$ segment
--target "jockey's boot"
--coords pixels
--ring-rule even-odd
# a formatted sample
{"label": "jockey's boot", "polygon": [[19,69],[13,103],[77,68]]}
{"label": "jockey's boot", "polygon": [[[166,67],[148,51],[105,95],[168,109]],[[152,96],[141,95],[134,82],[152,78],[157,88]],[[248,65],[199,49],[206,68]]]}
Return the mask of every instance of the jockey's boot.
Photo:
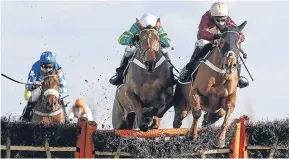
{"label": "jockey's boot", "polygon": [[[172,83],[173,85],[177,84],[177,80],[178,79],[174,78],[173,67],[170,63],[170,71],[172,79]],[[163,53],[163,54],[166,58],[169,62],[170,61],[170,57],[169,57],[168,53]]]}
{"label": "jockey's boot", "polygon": [[24,121],[29,122],[31,120],[32,114],[33,109],[37,102],[31,102],[29,100],[26,106],[23,111],[22,116],[20,118],[21,121]]}
{"label": "jockey's boot", "polygon": [[201,50],[198,46],[194,51],[193,55],[192,55],[190,60],[188,64],[187,64],[179,77],[179,81],[182,82],[187,82],[190,77],[189,77],[192,73],[196,65],[196,63],[200,56],[202,49]]}
{"label": "jockey's boot", "polygon": [[236,85],[240,88],[243,88],[248,86],[249,84],[249,82],[245,81],[242,79],[244,77],[240,75],[241,73],[241,65],[239,64],[237,68],[239,80],[238,78],[238,85]]}
{"label": "jockey's boot", "polygon": [[119,85],[123,83],[123,73],[128,64],[130,58],[129,58],[124,55],[121,61],[121,62],[120,66],[116,69],[116,75],[112,77],[109,81],[112,85]]}

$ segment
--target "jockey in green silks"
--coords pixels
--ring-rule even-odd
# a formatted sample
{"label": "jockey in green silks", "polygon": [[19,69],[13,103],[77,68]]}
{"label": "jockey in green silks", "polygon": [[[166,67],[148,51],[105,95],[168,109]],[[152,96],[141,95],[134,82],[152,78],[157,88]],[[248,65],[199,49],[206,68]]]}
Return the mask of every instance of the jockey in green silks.
{"label": "jockey in green silks", "polygon": [[[125,52],[120,65],[116,70],[116,75],[114,76],[110,79],[110,83],[113,85],[121,85],[123,82],[123,73],[128,64],[129,61],[137,50],[133,43],[139,40],[138,38],[140,37],[136,36],[135,35],[141,31],[137,24],[135,23],[134,23],[129,30],[124,32],[118,39],[118,43],[122,45],[128,45],[125,50]],[[168,60],[169,58],[167,48],[171,47],[171,41],[168,37],[168,35],[161,26],[158,30],[160,41],[161,50],[164,55]],[[154,15],[150,13],[146,13],[145,15],[144,13],[140,19],[140,22],[143,27],[146,27],[150,25],[155,26],[157,22],[158,18]],[[171,71],[173,71],[173,69],[171,66]]]}

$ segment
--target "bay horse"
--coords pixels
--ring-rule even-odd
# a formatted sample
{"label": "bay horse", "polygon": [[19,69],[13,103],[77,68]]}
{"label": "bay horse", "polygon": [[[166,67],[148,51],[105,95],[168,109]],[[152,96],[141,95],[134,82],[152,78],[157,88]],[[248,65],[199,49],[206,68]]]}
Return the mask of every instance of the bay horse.
{"label": "bay horse", "polygon": [[[61,101],[59,93],[59,83],[58,79],[59,71],[57,74],[47,75],[44,79],[41,85],[37,88],[39,92],[40,97],[38,99],[36,104],[33,109],[33,112],[31,122],[34,123],[43,123],[47,125],[54,123],[59,124],[61,124],[65,122],[65,113],[62,107]],[[33,97],[33,92],[32,94],[32,99]]]}
{"label": "bay horse", "polygon": [[[124,83],[117,88],[112,113],[112,122],[114,129],[136,129],[137,127],[142,131],[147,131],[152,128],[158,128],[160,119],[155,117],[159,109],[171,105],[173,98],[173,79],[170,70],[170,64],[161,51],[160,47],[158,30],[161,26],[160,19],[159,17],[155,26],[143,27],[136,17],[136,23],[140,29],[138,35],[140,39],[136,44],[137,51],[133,56],[126,70],[125,80]],[[156,122],[156,125],[153,123]]]}
{"label": "bay horse", "polygon": [[182,120],[188,115],[188,111],[192,110],[193,122],[187,137],[195,139],[198,134],[198,121],[202,114],[202,110],[206,112],[202,125],[204,127],[213,124],[225,115],[221,128],[216,145],[219,147],[225,147],[225,142],[226,134],[228,127],[229,118],[235,107],[237,96],[237,91],[238,77],[237,68],[239,64],[238,60],[240,48],[239,34],[245,26],[247,22],[245,20],[241,25],[234,27],[229,26],[223,27],[216,23],[216,26],[221,33],[220,42],[209,52],[208,52],[204,58],[200,60],[199,68],[196,68],[195,78],[189,82],[185,84],[183,83],[178,83],[175,92],[175,101],[174,105],[175,113],[173,124],[173,128],[180,128],[182,124]]}

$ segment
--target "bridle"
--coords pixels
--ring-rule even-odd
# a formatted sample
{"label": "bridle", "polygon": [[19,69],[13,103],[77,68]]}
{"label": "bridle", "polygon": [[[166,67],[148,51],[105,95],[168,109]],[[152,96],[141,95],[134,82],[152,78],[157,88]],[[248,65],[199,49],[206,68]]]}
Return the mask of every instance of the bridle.
{"label": "bridle", "polygon": [[[154,52],[157,56],[159,53],[159,48],[161,47],[156,48],[158,49],[154,49],[150,46],[148,46],[148,48],[142,51],[141,50],[141,46],[137,43],[136,42],[137,49],[138,47],[141,55],[141,56],[145,56],[145,53],[148,51],[154,51]],[[139,34],[140,35],[145,31],[151,31],[155,32],[157,37],[158,37],[158,42],[159,40],[159,33],[154,29],[144,29],[140,31]],[[148,39],[151,38],[151,37],[152,36],[150,32],[148,35],[149,36],[146,40],[150,40]],[[142,42],[142,39],[141,40]]]}
{"label": "bridle", "polygon": [[[42,90],[42,94],[41,103],[44,107],[46,109],[50,109],[48,108],[52,105],[48,105],[47,98],[50,95],[54,95],[57,99],[57,101],[59,100],[60,95],[58,90],[51,88],[48,89],[43,92]],[[42,86],[46,86],[44,84],[45,79],[49,77],[59,77],[56,75],[48,75],[44,77]],[[48,83],[48,87],[50,87],[51,86],[50,79],[47,80],[49,80]],[[56,81],[58,86],[59,86],[59,83],[57,79]],[[56,102],[57,103],[53,103],[56,104],[60,102]]]}
{"label": "bridle", "polygon": [[222,49],[225,42],[225,40],[226,39],[222,38],[224,34],[229,33],[234,33],[238,35],[239,36],[241,35],[236,31],[224,31],[226,32],[222,32],[220,38],[220,44],[218,46],[219,51],[222,55],[224,57],[235,56],[238,60],[237,56],[238,57],[236,53],[232,50],[230,50],[226,52],[223,54],[221,53],[221,49]]}

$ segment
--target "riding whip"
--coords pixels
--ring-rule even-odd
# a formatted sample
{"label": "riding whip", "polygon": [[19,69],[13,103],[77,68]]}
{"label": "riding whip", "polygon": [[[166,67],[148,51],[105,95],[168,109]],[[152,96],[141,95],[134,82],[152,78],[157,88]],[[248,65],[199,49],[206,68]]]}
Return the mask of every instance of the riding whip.
{"label": "riding whip", "polygon": [[21,82],[13,79],[2,73],[1,74],[1,75],[10,80],[20,84],[30,85],[34,85],[35,84],[30,84]]}
{"label": "riding whip", "polygon": [[[243,59],[239,53],[239,56],[241,60],[244,65],[244,67],[245,67],[247,71],[250,76],[251,80],[254,81],[253,77],[252,76],[245,63]],[[243,50],[241,49],[239,50],[242,52],[240,53],[245,54]]]}

